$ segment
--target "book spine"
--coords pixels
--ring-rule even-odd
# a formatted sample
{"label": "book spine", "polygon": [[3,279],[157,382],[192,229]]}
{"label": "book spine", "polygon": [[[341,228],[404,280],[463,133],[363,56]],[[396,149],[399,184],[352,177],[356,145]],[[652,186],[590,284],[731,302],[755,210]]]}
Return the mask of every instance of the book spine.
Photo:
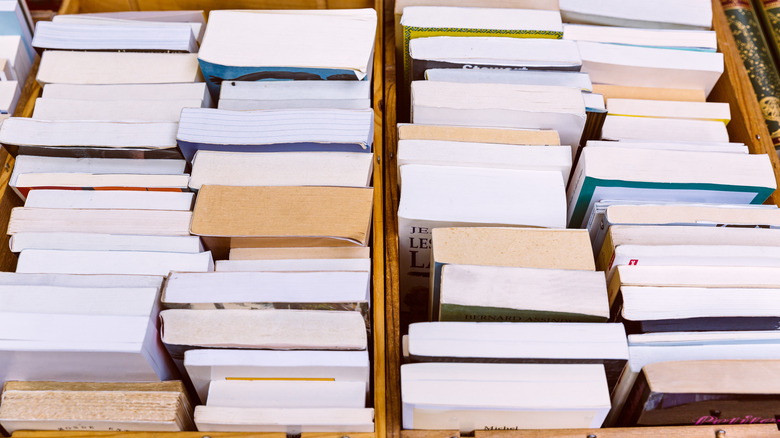
{"label": "book spine", "polygon": [[763,34],[756,14],[751,5],[750,0],[721,0],[728,22],[759,103],[773,143],[776,149],[780,146],[780,92],[780,76],[772,59],[767,42]]}
{"label": "book spine", "polygon": [[780,0],[753,0],[754,9],[761,22],[764,36],[767,42],[775,63],[775,68],[777,68],[780,57]]}
{"label": "book spine", "polygon": [[431,259],[432,229],[426,221],[416,221],[403,218],[399,218],[399,258],[400,280],[399,304],[402,320],[412,322],[426,321],[428,316],[429,286]]}

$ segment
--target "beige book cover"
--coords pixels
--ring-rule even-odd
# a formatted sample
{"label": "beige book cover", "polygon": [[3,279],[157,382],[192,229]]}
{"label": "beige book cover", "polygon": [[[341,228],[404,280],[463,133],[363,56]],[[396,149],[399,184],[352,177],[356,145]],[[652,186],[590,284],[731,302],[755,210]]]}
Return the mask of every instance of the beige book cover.
{"label": "beige book cover", "polygon": [[557,131],[548,130],[478,127],[439,125],[409,124],[398,124],[398,140],[435,140],[519,145],[551,145],[556,146],[560,145],[560,139]]}
{"label": "beige book cover", "polygon": [[701,102],[706,102],[706,96],[703,89],[693,89],[643,87],[599,84],[593,84],[593,92],[603,95],[605,100],[618,98],[629,99],[663,100],[674,101]]}
{"label": "beige book cover", "polygon": [[371,252],[371,247],[303,247],[299,248],[231,248],[229,256],[229,260],[279,260],[302,259],[359,259],[370,258]]}
{"label": "beige book cover", "polygon": [[84,382],[9,381],[4,384],[0,412],[0,424],[10,432],[27,429],[52,430],[107,430],[166,431],[194,430],[192,419],[193,409],[181,381],[151,382],[146,383]]}
{"label": "beige book cover", "polygon": [[215,253],[217,259],[226,258],[230,247],[365,246],[369,239],[373,202],[373,188],[324,187],[318,186],[236,187],[203,185],[199,192],[194,209],[190,232],[202,237],[207,247]]}

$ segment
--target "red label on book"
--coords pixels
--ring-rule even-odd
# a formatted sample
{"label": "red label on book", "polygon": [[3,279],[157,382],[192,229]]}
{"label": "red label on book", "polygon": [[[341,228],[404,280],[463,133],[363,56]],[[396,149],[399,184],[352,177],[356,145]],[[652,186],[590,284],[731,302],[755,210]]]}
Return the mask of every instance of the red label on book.
{"label": "red label on book", "polygon": [[749,0],[721,0],[721,3],[724,9],[730,9],[745,8],[752,9],[751,4]]}

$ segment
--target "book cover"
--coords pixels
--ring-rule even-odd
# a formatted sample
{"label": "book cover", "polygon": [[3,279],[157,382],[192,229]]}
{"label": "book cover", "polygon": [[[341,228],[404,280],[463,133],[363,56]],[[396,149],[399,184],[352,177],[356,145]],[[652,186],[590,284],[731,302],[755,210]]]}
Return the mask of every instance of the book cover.
{"label": "book cover", "polygon": [[403,26],[404,75],[406,84],[411,80],[411,58],[409,54],[409,43],[412,39],[421,38],[443,36],[472,37],[500,37],[523,38],[538,38],[561,39],[564,32],[555,30],[504,29],[484,29],[468,28],[434,27]]}
{"label": "book cover", "polygon": [[757,16],[749,0],[721,0],[722,5],[732,33],[737,44],[739,52],[752,84],[776,150],[780,145],[780,92],[780,76],[772,59],[769,47],[763,33]]}
{"label": "book cover", "polygon": [[[636,381],[622,411],[618,427],[645,426],[680,426],[734,424],[777,424],[777,411],[780,407],[780,398],[771,384],[758,390],[749,386],[758,378],[768,378],[777,361],[706,361],[668,362],[646,365]],[[701,373],[701,378],[695,378],[693,383],[687,379],[691,373]],[[673,373],[685,383],[674,382],[667,373]],[[734,374],[737,372],[750,373],[750,376]],[[715,380],[707,386],[705,379]],[[730,381],[723,385],[724,378]]]}

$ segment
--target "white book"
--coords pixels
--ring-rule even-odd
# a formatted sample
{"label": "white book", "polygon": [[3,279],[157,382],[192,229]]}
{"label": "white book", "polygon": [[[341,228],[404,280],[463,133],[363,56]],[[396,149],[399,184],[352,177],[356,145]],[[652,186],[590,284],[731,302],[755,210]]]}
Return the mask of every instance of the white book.
{"label": "white book", "polygon": [[611,98],[606,103],[607,109],[611,115],[620,116],[646,117],[719,121],[727,124],[731,118],[729,104],[721,102],[690,102],[632,99],[623,99]]}
{"label": "white book", "polygon": [[198,44],[192,31],[192,27],[186,23],[156,23],[152,22],[127,24],[122,22],[96,24],[90,23],[79,23],[56,21],[38,21],[31,44],[38,49],[55,50],[82,50],[172,52],[183,52],[196,53],[198,49]]}
{"label": "white book", "polygon": [[25,173],[17,176],[16,181],[12,187],[24,200],[31,191],[39,189],[99,190],[144,191],[156,191],[179,192],[186,191],[189,180],[189,175],[183,174],[170,175],[126,174],[94,174],[72,173]]}
{"label": "white book", "polygon": [[[329,69],[351,75],[353,79],[362,80],[368,76],[371,67],[377,21],[376,11],[369,9],[352,9],[348,10],[319,10],[315,11],[277,10],[252,11],[220,10],[210,12],[208,24],[198,56],[203,65],[204,76],[208,77],[231,66],[249,68],[276,67],[294,68],[305,71],[309,69]],[[236,77],[220,77],[224,81],[241,79]],[[242,41],[242,45],[236,45],[235,41]]]}
{"label": "white book", "polygon": [[121,235],[86,233],[43,232],[21,232],[9,237],[10,250],[16,253],[29,249],[76,250],[105,251],[173,252],[178,253],[198,253],[204,250],[200,239],[196,236],[156,236],[134,235]]}
{"label": "white book", "polygon": [[[744,288],[715,288],[632,286],[621,286],[620,292],[623,299],[622,309],[620,315],[627,320],[636,321],[724,317],[780,317],[780,306],[777,299],[780,289]],[[714,302],[718,305],[706,305]]]}
{"label": "white book", "polygon": [[7,234],[11,235],[21,232],[70,232],[85,233],[190,236],[189,227],[192,216],[191,211],[141,210],[76,209],[52,208],[35,208],[17,207],[12,210]]}
{"label": "white book", "polygon": [[190,181],[190,188],[197,191],[203,184],[252,186],[271,185],[304,185],[365,187],[370,185],[373,171],[373,153],[339,152],[273,152],[254,154],[200,150],[194,156]]}
{"label": "white book", "polygon": [[9,184],[14,186],[19,175],[25,173],[81,173],[104,174],[119,174],[123,173],[136,174],[183,174],[185,169],[186,161],[179,159],[139,160],[135,159],[109,158],[85,158],[55,157],[28,155],[18,155],[16,159]]}
{"label": "white book", "polygon": [[409,324],[408,351],[410,359],[424,361],[461,361],[479,358],[502,360],[523,359],[530,362],[534,360],[599,359],[628,360],[628,352],[623,325],[619,323],[544,323],[458,322],[427,322]]}
{"label": "white book", "polygon": [[220,380],[212,381],[209,387],[206,405],[218,407],[253,408],[365,408],[366,400],[365,386],[363,382],[355,381],[348,381],[273,379],[261,380]]}
{"label": "white book", "polygon": [[4,312],[13,313],[92,315],[149,316],[155,308],[159,288],[103,287],[71,287],[32,285],[2,285],[0,289],[0,306]]}
{"label": "white book", "polygon": [[446,68],[518,70],[532,69],[547,70],[566,70],[577,71],[582,66],[576,42],[558,39],[534,38],[517,38],[494,36],[485,37],[473,36],[461,37],[457,36],[417,38],[409,40],[409,51],[411,59],[412,80],[425,80],[425,71],[431,67]]}
{"label": "white book", "polygon": [[[114,100],[127,100],[131,99],[144,100],[186,100],[199,99],[204,103],[198,106],[209,107],[213,106],[210,94],[204,82],[194,82],[192,83],[148,84],[118,84],[114,85],[72,84],[47,84],[43,87],[42,98],[51,99]],[[55,17],[63,17],[61,14]]]}
{"label": "white book", "polygon": [[14,80],[4,80],[0,82],[0,114],[13,114],[15,110],[21,95],[21,89],[18,81]]}
{"label": "white book", "polygon": [[209,386],[212,381],[224,380],[271,379],[326,379],[338,381],[347,381],[362,382],[366,394],[369,388],[369,360],[367,350],[357,351],[335,351],[313,350],[290,351],[219,349],[195,349],[184,352],[184,366],[202,402],[206,401]]}
{"label": "white book", "polygon": [[23,39],[17,35],[0,35],[0,58],[6,58],[12,67],[15,75],[14,79],[22,83],[26,80],[32,66],[32,58],[25,49]]}
{"label": "white book", "polygon": [[138,99],[116,100],[95,100],[47,98],[37,98],[32,117],[34,119],[47,120],[110,120],[133,121],[162,122],[178,122],[182,108],[200,108],[204,102],[200,99],[172,100],[142,100]]}
{"label": "white book", "polygon": [[191,26],[193,34],[200,45],[206,25],[204,11],[198,10],[145,11],[128,11],[93,13],[65,14],[57,14],[52,19],[53,22],[59,22],[93,24],[110,24],[119,23],[127,25],[137,24],[144,25],[148,22],[177,23],[186,23]]}
{"label": "white book", "polygon": [[402,290],[407,294],[416,289],[418,294],[428,297],[432,228],[440,227],[490,225],[495,226],[523,226],[564,228],[566,215],[564,185],[560,172],[419,165],[410,164],[401,167],[401,178],[404,182],[398,210],[399,226],[399,258]]}
{"label": "white book", "polygon": [[435,68],[426,70],[425,79],[430,81],[453,82],[496,83],[527,85],[540,85],[561,86],[579,88],[583,91],[592,91],[592,84],[588,75],[584,73],[563,71],[505,70],[483,69],[466,69]]}
{"label": "white book", "polygon": [[348,110],[323,108],[244,111],[235,111],[201,108],[184,108],[182,112],[176,136],[179,146],[186,160],[191,160],[197,150],[213,150],[243,152],[345,151],[356,152],[370,152],[373,141],[374,113],[372,109]]}
{"label": "white book", "polygon": [[624,117],[613,115],[607,115],[602,126],[601,140],[629,140],[650,142],[661,141],[669,141],[688,142],[699,141],[719,143],[725,143],[729,142],[728,132],[724,123],[720,121],[645,117]]}
{"label": "white book", "polygon": [[[568,181],[572,161],[571,148],[567,146],[551,146],[507,145],[501,144],[427,140],[399,140],[397,148],[397,160],[400,176],[400,167],[409,164],[416,164],[523,170],[550,170],[560,172],[563,180]],[[403,181],[399,179],[399,187]]]}
{"label": "white book", "polygon": [[780,287],[780,280],[777,276],[780,272],[779,268],[752,266],[649,266],[628,265],[616,267],[616,273],[620,280],[621,285],[638,286],[668,286],[691,287],[737,287],[770,288]]}
{"label": "white book", "polygon": [[412,100],[412,122],[417,124],[473,126],[485,126],[503,128],[547,129],[558,130],[562,144],[573,146],[578,145],[585,125],[585,105],[580,90],[565,87],[498,84],[456,83],[422,81],[414,81],[411,86]]}
{"label": "white book", "polygon": [[780,266],[780,248],[769,246],[715,245],[620,245],[615,248],[614,258],[610,275],[614,272],[614,267],[621,265],[637,265],[660,266],[668,265],[707,266],[741,266],[774,267]]}
{"label": "white book", "polygon": [[594,83],[629,86],[648,87],[702,89],[708,95],[723,72],[724,66],[723,54],[716,52],[684,51],[680,50],[641,47],[578,41],[582,63],[582,71],[589,74]]}
{"label": "white book", "polygon": [[[595,253],[598,254],[612,225],[645,225],[722,227],[745,228],[753,227],[760,228],[780,228],[780,211],[776,205],[741,205],[719,204],[673,203],[611,201],[601,201],[596,203],[587,225]],[[671,240],[686,236],[695,237],[688,233],[689,229],[680,229],[675,235],[667,235]],[[638,228],[625,229],[630,235],[639,232]],[[699,235],[699,239],[711,239],[713,235]],[[654,227],[653,231],[661,231]],[[725,233],[718,233],[725,237]],[[732,233],[733,229],[726,233]]]}
{"label": "white book", "polygon": [[[87,343],[70,340],[47,342],[33,341],[1,340],[0,345],[0,381],[18,380],[23,381],[64,381],[143,382],[175,379],[180,377],[164,351],[155,351],[152,346],[139,342],[123,342]],[[100,331],[111,332],[116,329],[116,322],[98,329]],[[156,330],[153,326],[148,339],[153,340]]]}
{"label": "white book", "polygon": [[749,150],[747,146],[741,143],[705,142],[694,141],[690,142],[666,141],[646,141],[626,139],[619,141],[608,141],[588,140],[586,146],[589,147],[607,147],[630,148],[661,150],[669,150],[698,152],[714,152],[731,153],[748,154]]}
{"label": "white book", "polygon": [[[575,24],[563,24],[563,36],[564,40],[586,41],[651,47],[705,50],[714,52],[717,48],[716,32],[709,30],[645,29],[647,28],[602,26]],[[681,7],[678,3],[677,8]]]}
{"label": "white book", "polygon": [[371,268],[371,259],[357,258],[346,259],[287,259],[265,260],[220,260],[216,262],[215,271],[220,272],[232,272],[251,271],[266,272],[285,271],[289,272],[300,271],[351,271],[370,272]]}
{"label": "white book", "polygon": [[108,191],[92,190],[59,190],[37,189],[30,191],[26,199],[24,206],[28,208],[54,208],[77,209],[115,209],[191,211],[194,199],[194,192],[132,191],[112,190]]}
{"label": "white book", "polygon": [[[442,321],[570,322],[604,322],[610,317],[609,305],[604,274],[597,271],[541,269],[494,266],[480,266],[456,264],[447,264],[441,267],[440,293],[438,302],[432,304],[439,307],[432,314]],[[485,291],[478,294],[473,291]]]}
{"label": "white book", "polygon": [[463,433],[490,428],[546,429],[551,428],[599,428],[611,407],[603,364],[506,364],[422,363],[401,365],[401,388],[403,427],[411,429],[458,429]]}
{"label": "white book", "polygon": [[[622,26],[646,28],[695,29],[709,30],[712,25],[712,7],[710,2],[706,0],[694,0],[683,2],[672,0],[659,0],[649,4],[645,3],[640,0],[560,0],[561,15],[566,22],[594,24],[612,26]],[[668,11],[675,11],[671,15]]]}
{"label": "white book", "polygon": [[49,148],[53,150],[67,151],[70,147],[82,150],[92,147],[104,149],[128,149],[140,152],[150,150],[164,150],[175,151],[177,124],[172,122],[120,122],[98,121],[48,121],[19,117],[11,117],[0,124],[0,143],[7,147],[12,146],[19,150],[27,146]]}
{"label": "white book", "polygon": [[8,272],[0,272],[0,285],[34,285],[49,286],[72,287],[95,287],[99,288],[110,287],[138,287],[142,288],[153,287],[158,289],[162,286],[163,276],[115,275],[86,275],[64,274],[24,274]]}
{"label": "white book", "polygon": [[65,345],[69,342],[98,343],[122,343],[143,342],[150,325],[150,315],[116,315],[94,314],[49,314],[33,312],[24,313],[20,312],[0,312],[2,319],[0,326],[3,334],[3,340],[16,341],[61,342]]}
{"label": "white book", "polygon": [[167,275],[172,271],[183,271],[206,272],[213,270],[213,262],[210,251],[192,254],[180,253],[152,252],[120,251],[77,251],[28,249],[20,252],[16,272],[27,273],[63,273],[86,274],[124,274],[147,275]]}
{"label": "white book", "polygon": [[371,107],[370,93],[371,82],[365,81],[229,81],[220,91],[219,108],[229,110],[250,110],[296,108],[317,108],[362,109]]}
{"label": "white book", "polygon": [[249,307],[254,303],[317,303],[368,302],[370,295],[370,274],[366,271],[323,271],[321,272],[215,272],[211,273],[179,272],[172,273],[169,277],[162,295],[162,300],[168,307],[211,308],[231,307],[232,302],[236,308]]}
{"label": "white book", "polygon": [[179,309],[169,309],[159,312],[163,329],[161,333],[162,340],[172,353],[178,353],[182,347],[194,346],[203,347],[299,350],[315,349],[326,350],[365,350],[368,344],[365,323],[360,313],[352,311],[323,311],[275,309],[262,311],[238,309],[201,310]]}
{"label": "white book", "polygon": [[42,85],[50,83],[89,84],[173,83],[197,82],[201,79],[198,67],[197,54],[188,53],[107,52],[46,51],[42,55],[36,79]]}
{"label": "white book", "polygon": [[280,432],[292,434],[307,432],[362,433],[374,433],[373,417],[374,412],[373,408],[355,409],[331,408],[305,409],[247,408],[229,408],[205,406],[195,406],[194,420],[200,432],[214,431],[235,432]]}

